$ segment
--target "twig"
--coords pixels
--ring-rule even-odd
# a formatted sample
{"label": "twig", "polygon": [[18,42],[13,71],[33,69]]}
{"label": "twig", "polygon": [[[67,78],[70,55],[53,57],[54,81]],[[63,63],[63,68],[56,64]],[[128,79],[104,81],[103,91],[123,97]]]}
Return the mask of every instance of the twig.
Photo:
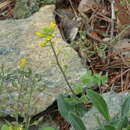
{"label": "twig", "polygon": [[123,77],[122,72],[123,74],[122,68],[122,64],[121,67],[121,78],[120,76],[121,80],[121,89],[123,93],[124,88],[123,87],[124,82],[123,81]]}
{"label": "twig", "polygon": [[74,8],[71,0],[69,0],[71,7],[77,19],[78,16]]}
{"label": "twig", "polygon": [[110,85],[114,83],[112,82],[114,82],[119,78],[125,74],[130,71],[130,68],[128,69],[119,75],[116,76],[110,84]]}
{"label": "twig", "polygon": [[114,22],[116,18],[115,17],[115,9],[114,8],[115,0],[112,0],[111,5],[111,12],[112,10],[111,14],[112,12],[111,17],[112,20],[111,25],[111,38],[113,38],[114,34]]}

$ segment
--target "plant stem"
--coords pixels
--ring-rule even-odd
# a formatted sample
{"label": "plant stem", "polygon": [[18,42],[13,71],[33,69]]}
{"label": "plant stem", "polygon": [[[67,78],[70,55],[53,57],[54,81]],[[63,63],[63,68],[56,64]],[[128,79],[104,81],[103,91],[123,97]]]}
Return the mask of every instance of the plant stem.
{"label": "plant stem", "polygon": [[[30,123],[30,119],[29,112],[31,107],[31,103],[33,91],[34,89],[33,88],[35,87],[35,83],[34,82],[31,86],[29,96],[28,104],[25,120],[26,118],[26,121],[25,130],[28,130]],[[31,78],[30,80],[33,82]]]}
{"label": "plant stem", "polygon": [[[18,120],[19,114],[19,103],[21,98],[23,86],[23,80],[24,78],[22,74],[21,77],[21,82],[19,79],[18,82],[20,85],[20,87],[18,91],[18,95],[17,102],[16,115],[16,120],[18,124],[19,120],[19,118]],[[19,86],[18,85],[18,87],[19,87]]]}
{"label": "plant stem", "polygon": [[73,94],[74,95],[76,96],[70,84],[64,71],[61,66],[57,55],[54,47],[52,42],[50,42],[52,51],[53,51],[56,61],[57,64],[65,80],[67,85]]}

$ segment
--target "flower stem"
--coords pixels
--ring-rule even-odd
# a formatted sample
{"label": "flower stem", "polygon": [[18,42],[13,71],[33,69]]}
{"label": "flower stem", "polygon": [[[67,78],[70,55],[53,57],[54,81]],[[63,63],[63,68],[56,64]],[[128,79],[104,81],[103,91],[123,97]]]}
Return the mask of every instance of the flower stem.
{"label": "flower stem", "polygon": [[51,48],[54,54],[56,62],[65,80],[67,85],[71,91],[73,95],[75,95],[76,96],[70,84],[64,71],[61,66],[57,55],[54,47],[52,41],[49,43],[51,44]]}

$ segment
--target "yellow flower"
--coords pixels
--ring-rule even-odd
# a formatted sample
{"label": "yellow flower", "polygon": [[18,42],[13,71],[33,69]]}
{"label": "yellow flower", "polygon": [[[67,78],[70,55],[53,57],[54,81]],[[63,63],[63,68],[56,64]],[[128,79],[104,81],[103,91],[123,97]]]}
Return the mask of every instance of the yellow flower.
{"label": "yellow flower", "polygon": [[41,38],[44,38],[45,36],[45,35],[39,32],[36,32],[36,35]]}
{"label": "yellow flower", "polygon": [[20,66],[21,68],[25,68],[27,64],[27,60],[25,59],[21,59],[21,63]]}
{"label": "yellow flower", "polygon": [[56,25],[55,23],[51,23],[50,26],[50,28],[55,29]]}
{"label": "yellow flower", "polygon": [[53,38],[53,36],[48,36],[46,39],[46,41],[51,41]]}
{"label": "yellow flower", "polygon": [[49,45],[46,43],[39,43],[40,48],[41,47],[45,47]]}
{"label": "yellow flower", "polygon": [[50,25],[50,31],[53,32],[55,31],[56,24],[52,23]]}

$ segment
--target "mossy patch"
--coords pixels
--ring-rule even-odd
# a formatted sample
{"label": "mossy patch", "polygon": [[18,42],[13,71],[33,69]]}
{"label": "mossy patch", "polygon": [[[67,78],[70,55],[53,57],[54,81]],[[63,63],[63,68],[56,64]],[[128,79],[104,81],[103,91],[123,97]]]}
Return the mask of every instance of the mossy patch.
{"label": "mossy patch", "polygon": [[33,13],[39,10],[39,5],[37,1],[38,0],[30,0],[32,1],[26,0],[16,0],[16,4],[14,10],[14,17],[18,19],[23,18],[25,18],[29,16]]}

